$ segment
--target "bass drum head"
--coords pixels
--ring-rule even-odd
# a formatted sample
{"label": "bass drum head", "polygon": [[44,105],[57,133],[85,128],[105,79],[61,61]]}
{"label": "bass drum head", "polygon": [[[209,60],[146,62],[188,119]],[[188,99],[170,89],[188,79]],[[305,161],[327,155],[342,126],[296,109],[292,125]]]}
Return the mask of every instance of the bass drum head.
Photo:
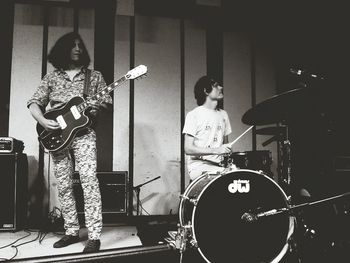
{"label": "bass drum head", "polygon": [[[273,209],[287,207],[286,196],[282,190],[274,181],[263,174],[255,171],[247,170],[240,170],[224,174],[215,179],[207,185],[200,195],[198,201],[197,205],[194,209],[192,216],[192,226],[194,239],[196,240],[201,254],[206,261],[215,263],[228,262],[270,262],[275,260],[285,248],[290,231],[290,217],[284,214],[262,217],[254,222],[247,222],[242,219],[242,215],[248,212],[255,213],[264,212]],[[240,185],[241,187],[234,187],[234,185]],[[242,186],[249,187],[244,189]]]}

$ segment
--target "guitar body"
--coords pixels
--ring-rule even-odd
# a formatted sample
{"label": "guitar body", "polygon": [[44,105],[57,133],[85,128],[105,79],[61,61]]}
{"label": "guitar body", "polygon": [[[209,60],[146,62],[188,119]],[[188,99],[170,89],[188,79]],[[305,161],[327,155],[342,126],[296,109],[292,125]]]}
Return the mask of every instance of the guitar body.
{"label": "guitar body", "polygon": [[62,128],[58,130],[52,131],[47,131],[39,124],[37,124],[37,129],[38,137],[39,141],[44,148],[51,152],[55,152],[61,150],[70,145],[75,136],[77,132],[89,126],[91,122],[88,116],[86,116],[84,112],[80,113],[77,113],[76,106],[77,106],[85,101],[82,97],[74,97],[63,106],[57,109],[52,110],[45,113],[44,117],[48,119],[54,120],[59,122]]}
{"label": "guitar body", "polygon": [[85,110],[89,107],[89,101],[100,101],[107,94],[123,83],[127,80],[139,78],[147,73],[147,67],[143,65],[140,65],[129,71],[121,78],[109,85],[105,87],[90,97],[86,101],[81,97],[74,97],[63,106],[57,109],[49,111],[44,114],[45,118],[57,121],[60,125],[61,129],[53,131],[46,131],[41,125],[37,124],[37,131],[40,144],[47,150],[51,152],[54,152],[62,150],[70,145],[76,134],[81,130],[91,125],[91,119],[85,114]]}

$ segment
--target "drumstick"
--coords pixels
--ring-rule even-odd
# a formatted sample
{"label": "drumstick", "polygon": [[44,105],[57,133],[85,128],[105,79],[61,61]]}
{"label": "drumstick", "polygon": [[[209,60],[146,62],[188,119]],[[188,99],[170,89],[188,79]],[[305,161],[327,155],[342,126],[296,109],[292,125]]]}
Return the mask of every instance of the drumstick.
{"label": "drumstick", "polygon": [[251,126],[239,136],[233,141],[232,142],[228,144],[230,148],[242,137],[249,131],[254,127],[254,126],[255,125]]}

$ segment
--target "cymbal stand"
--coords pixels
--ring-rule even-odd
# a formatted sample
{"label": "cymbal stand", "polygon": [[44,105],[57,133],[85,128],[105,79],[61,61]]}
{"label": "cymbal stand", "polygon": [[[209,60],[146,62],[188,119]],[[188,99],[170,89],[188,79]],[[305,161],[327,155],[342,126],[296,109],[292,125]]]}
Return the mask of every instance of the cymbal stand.
{"label": "cymbal stand", "polygon": [[286,191],[288,196],[291,193],[292,175],[291,149],[291,143],[288,136],[288,126],[285,126],[285,132],[282,137],[278,144],[279,151],[278,174],[278,184]]}

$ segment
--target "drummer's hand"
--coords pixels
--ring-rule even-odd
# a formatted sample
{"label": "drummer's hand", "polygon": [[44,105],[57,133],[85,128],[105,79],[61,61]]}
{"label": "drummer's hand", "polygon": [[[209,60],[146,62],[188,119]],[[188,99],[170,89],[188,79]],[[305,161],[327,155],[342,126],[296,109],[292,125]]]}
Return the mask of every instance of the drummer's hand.
{"label": "drummer's hand", "polygon": [[217,153],[215,154],[221,155],[228,154],[232,152],[232,150],[229,144],[223,144],[222,146],[216,149]]}

